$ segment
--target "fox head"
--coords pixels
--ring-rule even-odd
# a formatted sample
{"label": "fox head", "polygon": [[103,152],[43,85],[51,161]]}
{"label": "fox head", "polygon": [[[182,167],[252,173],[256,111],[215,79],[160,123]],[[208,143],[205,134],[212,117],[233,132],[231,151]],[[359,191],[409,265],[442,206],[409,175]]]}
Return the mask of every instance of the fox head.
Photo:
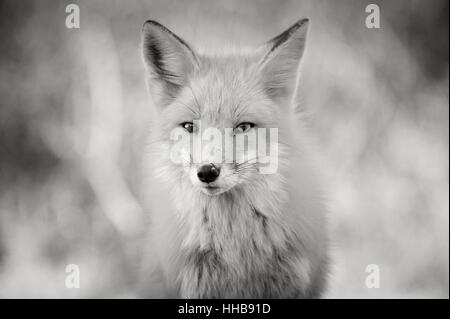
{"label": "fox head", "polygon": [[185,183],[186,187],[210,196],[218,195],[245,185],[254,186],[265,182],[268,175],[279,173],[283,163],[278,161],[290,144],[289,136],[296,125],[293,120],[292,101],[296,91],[299,66],[305,45],[308,25],[308,20],[304,18],[279,35],[253,51],[241,53],[211,55],[201,54],[165,27],[154,21],[145,22],[142,33],[142,52],[146,70],[148,87],[156,108],[156,117],[151,140],[155,173],[171,183]]}

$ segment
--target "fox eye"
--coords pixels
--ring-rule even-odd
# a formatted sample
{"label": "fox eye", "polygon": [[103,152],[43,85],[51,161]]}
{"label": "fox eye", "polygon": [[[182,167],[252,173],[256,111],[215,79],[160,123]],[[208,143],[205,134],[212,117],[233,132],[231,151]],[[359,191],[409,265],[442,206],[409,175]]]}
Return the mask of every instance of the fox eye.
{"label": "fox eye", "polygon": [[190,133],[192,133],[194,130],[194,126],[192,122],[184,122],[180,124],[184,129]]}
{"label": "fox eye", "polygon": [[180,124],[184,129],[190,133],[192,133],[194,129],[194,126],[192,122],[184,122]]}
{"label": "fox eye", "polygon": [[235,127],[234,132],[237,134],[241,133],[245,133],[249,131],[249,130],[255,126],[255,124],[250,122],[245,122],[241,123]]}

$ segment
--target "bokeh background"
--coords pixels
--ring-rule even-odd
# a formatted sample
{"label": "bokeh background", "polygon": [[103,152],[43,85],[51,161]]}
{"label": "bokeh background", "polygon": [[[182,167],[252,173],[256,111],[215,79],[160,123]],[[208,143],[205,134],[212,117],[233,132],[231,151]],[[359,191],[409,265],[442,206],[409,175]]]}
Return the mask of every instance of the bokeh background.
{"label": "bokeh background", "polygon": [[[1,1],[0,5],[0,298],[31,297],[134,297],[133,287],[139,255],[140,235],[146,219],[138,200],[139,159],[152,111],[143,80],[144,74],[139,51],[140,30],[144,21],[151,18],[167,26],[194,46],[212,48],[229,44],[255,46],[276,35],[300,18],[308,17],[312,20],[304,62],[300,94],[302,105],[310,115],[310,125],[325,159],[330,197],[330,224],[333,247],[333,270],[326,298],[449,298],[449,111],[448,0],[340,1],[261,0],[133,1]],[[70,3],[78,3],[81,13],[81,29],[67,29],[65,7]],[[381,29],[367,29],[365,6],[370,3],[378,4],[381,11]],[[81,272],[80,289],[66,289],[67,264],[78,264]],[[366,267],[369,263],[380,266],[380,288],[366,288]]]}

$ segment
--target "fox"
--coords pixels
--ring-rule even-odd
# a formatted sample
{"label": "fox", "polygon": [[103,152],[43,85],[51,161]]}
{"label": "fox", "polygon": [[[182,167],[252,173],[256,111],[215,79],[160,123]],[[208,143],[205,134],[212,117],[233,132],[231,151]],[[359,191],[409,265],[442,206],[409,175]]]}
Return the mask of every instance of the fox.
{"label": "fox", "polygon": [[[326,288],[329,264],[326,196],[314,145],[304,118],[298,110],[296,99],[302,59],[305,49],[309,22],[306,18],[298,21],[286,30],[262,45],[240,50],[221,50],[210,52],[195,49],[183,39],[156,21],[150,19],[143,24],[141,35],[141,48],[147,88],[152,102],[153,117],[142,163],[142,199],[149,217],[148,234],[145,246],[145,260],[141,269],[140,294],[150,298],[321,298]],[[205,138],[203,134],[209,128],[214,128],[223,138]],[[231,149],[232,155],[225,161],[219,149]],[[261,172],[268,163],[275,163],[268,172]],[[193,144],[200,140],[201,150],[196,152]],[[256,131],[259,143],[250,143]],[[261,130],[276,129],[268,134],[259,134]],[[245,146],[236,144],[243,137]],[[259,144],[265,151],[255,151]]]}

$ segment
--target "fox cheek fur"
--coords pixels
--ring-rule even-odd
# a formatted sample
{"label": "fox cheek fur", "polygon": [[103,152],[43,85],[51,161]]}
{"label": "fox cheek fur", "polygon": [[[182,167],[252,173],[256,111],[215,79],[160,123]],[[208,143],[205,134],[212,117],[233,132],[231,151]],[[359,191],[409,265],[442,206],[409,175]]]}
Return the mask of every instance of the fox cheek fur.
{"label": "fox cheek fur", "polygon": [[[147,21],[142,30],[142,48],[149,90],[155,106],[155,116],[144,157],[143,170],[142,196],[150,216],[149,234],[142,273],[142,292],[151,297],[214,298],[308,298],[321,296],[326,282],[328,260],[326,211],[321,180],[308,132],[292,101],[296,93],[298,71],[306,40],[308,20],[303,19],[253,52],[210,54],[197,53],[185,42],[157,22]],[[185,121],[199,119],[208,125],[224,128],[245,120],[264,128],[278,127],[278,170],[273,174],[260,174],[250,171],[238,181],[229,180],[227,191],[215,196],[208,196],[193,185],[188,164],[172,162],[169,154],[173,143],[169,137],[171,131]]]}

